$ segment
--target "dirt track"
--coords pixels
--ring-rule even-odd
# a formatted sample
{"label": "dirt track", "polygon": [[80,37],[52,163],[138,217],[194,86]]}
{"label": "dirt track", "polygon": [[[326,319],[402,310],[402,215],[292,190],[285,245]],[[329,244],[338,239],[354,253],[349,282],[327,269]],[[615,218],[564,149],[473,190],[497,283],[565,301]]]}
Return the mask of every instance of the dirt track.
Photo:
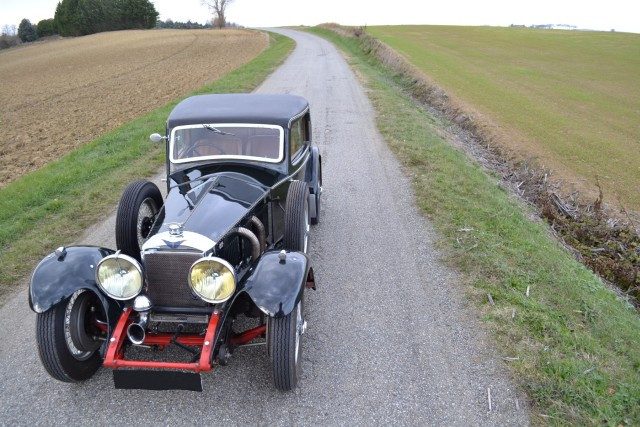
{"label": "dirt track", "polygon": [[15,179],[60,157],[73,149],[122,124],[216,79],[253,58],[267,47],[268,41],[264,34],[246,30],[160,30],[156,31],[120,31],[39,43],[0,53],[0,134],[4,137],[0,148],[0,189]]}
{"label": "dirt track", "polygon": [[[287,93],[306,96],[311,106],[314,139],[323,154],[323,194],[321,222],[312,229],[310,254],[319,291],[305,293],[305,308],[309,326],[302,343],[303,370],[299,389],[285,394],[273,389],[266,352],[261,346],[237,349],[230,364],[203,375],[204,392],[124,390],[113,389],[112,372],[104,368],[84,384],[63,384],[49,378],[38,359],[34,333],[35,314],[27,308],[26,287],[0,309],[0,352],[0,376],[6,385],[0,389],[0,423],[26,425],[64,420],[69,424],[109,425],[117,418],[119,424],[184,425],[202,424],[287,426],[291,425],[496,426],[528,425],[527,415],[516,402],[517,395],[504,366],[469,308],[457,273],[441,262],[432,226],[416,208],[409,178],[400,173],[401,167],[376,129],[373,107],[346,61],[330,43],[310,34],[281,29],[275,30],[296,40],[296,48],[284,64],[257,89],[257,93]],[[114,248],[115,212],[105,221],[90,227],[79,242]],[[491,389],[492,411],[487,406],[487,389]]]}

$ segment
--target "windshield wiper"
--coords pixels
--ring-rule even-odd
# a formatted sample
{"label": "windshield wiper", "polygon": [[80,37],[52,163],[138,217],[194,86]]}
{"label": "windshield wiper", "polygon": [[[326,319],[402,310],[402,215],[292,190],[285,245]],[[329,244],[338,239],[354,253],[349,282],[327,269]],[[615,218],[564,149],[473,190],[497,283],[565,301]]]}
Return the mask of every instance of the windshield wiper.
{"label": "windshield wiper", "polygon": [[212,126],[207,124],[203,124],[202,126],[206,129],[207,129],[221,135],[224,135],[235,136],[235,134],[222,131]]}

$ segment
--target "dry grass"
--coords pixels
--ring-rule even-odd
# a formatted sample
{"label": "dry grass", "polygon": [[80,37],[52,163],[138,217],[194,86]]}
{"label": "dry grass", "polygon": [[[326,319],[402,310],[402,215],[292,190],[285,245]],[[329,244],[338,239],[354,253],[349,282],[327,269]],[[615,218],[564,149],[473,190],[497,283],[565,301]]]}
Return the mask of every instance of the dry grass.
{"label": "dry grass", "polygon": [[602,185],[605,203],[617,208],[621,205],[640,214],[640,194],[637,183],[640,179],[640,141],[639,137],[640,82],[640,35],[619,33],[554,31],[512,28],[424,26],[398,26],[394,27],[371,27],[366,30],[399,52],[446,91],[452,101],[470,116],[475,127],[515,158],[526,160],[536,159],[539,166],[551,169],[556,181],[563,181],[566,192],[576,189],[593,201],[598,197],[597,180]]}
{"label": "dry grass", "polygon": [[568,247],[572,247],[577,258],[594,271],[620,288],[622,295],[640,309],[640,235],[637,221],[623,206],[618,212],[605,204],[600,180],[596,175],[595,184],[598,191],[595,200],[576,191],[568,193],[562,183],[550,176],[550,170],[518,160],[514,148],[527,152],[518,139],[510,139],[510,146],[496,145],[495,141],[503,141],[505,134],[496,134],[487,130],[486,121],[478,118],[478,114],[451,96],[441,87],[387,45],[370,36],[359,27],[340,27],[334,24],[325,24],[324,27],[345,37],[357,37],[363,50],[394,71],[415,100],[427,106],[431,113],[449,122],[448,130],[456,134],[456,138],[446,138],[455,146],[498,175],[511,191],[538,208],[539,215],[547,220],[557,235]]}
{"label": "dry grass", "polygon": [[118,31],[40,43],[0,53],[0,131],[4,142],[0,148],[0,189],[19,177],[46,164],[130,120],[155,109],[180,96],[215,80],[255,57],[268,46],[268,38],[264,33],[242,30],[160,30],[156,31]]}

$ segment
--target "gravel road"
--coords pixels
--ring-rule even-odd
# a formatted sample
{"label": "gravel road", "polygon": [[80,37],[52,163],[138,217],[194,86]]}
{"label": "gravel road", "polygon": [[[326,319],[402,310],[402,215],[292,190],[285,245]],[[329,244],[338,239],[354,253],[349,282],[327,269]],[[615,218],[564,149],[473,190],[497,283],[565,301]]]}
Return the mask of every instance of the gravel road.
{"label": "gravel road", "polygon": [[[321,425],[528,425],[528,419],[499,354],[492,350],[489,339],[465,301],[458,275],[440,261],[431,224],[420,215],[414,204],[409,180],[399,173],[400,167],[376,130],[372,105],[348,65],[332,45],[316,36],[288,30],[276,30],[295,39],[297,47],[289,58],[257,91],[265,93],[281,92],[306,96],[311,104],[314,137],[323,155],[324,190],[321,223],[312,229],[311,254],[319,289],[306,295],[309,328],[303,342],[303,374],[298,390],[285,394],[273,390],[264,348],[239,349],[230,364],[203,375],[203,393],[114,390],[111,371],[102,368],[92,379],[82,384],[62,384],[48,377],[38,360],[34,332],[35,315],[28,309],[26,291],[19,292],[0,309],[0,425],[62,424],[89,425],[126,424]],[[114,215],[95,226],[82,238],[80,242],[114,247]],[[486,390],[490,389],[492,408],[490,412]]]}

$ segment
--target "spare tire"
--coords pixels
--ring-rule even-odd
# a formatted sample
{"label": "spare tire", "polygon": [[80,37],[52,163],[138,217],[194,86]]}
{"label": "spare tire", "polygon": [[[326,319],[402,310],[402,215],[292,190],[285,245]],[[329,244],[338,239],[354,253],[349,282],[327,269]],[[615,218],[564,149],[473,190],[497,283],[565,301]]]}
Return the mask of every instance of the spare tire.
{"label": "spare tire", "polygon": [[308,201],[309,192],[307,183],[303,181],[293,181],[290,185],[287,196],[284,223],[284,248],[287,250],[300,251],[306,253],[308,248],[310,216],[309,211],[309,199]]}
{"label": "spare tire", "polygon": [[143,244],[151,235],[152,227],[163,203],[162,194],[156,185],[146,180],[140,180],[132,183],[124,190],[118,207],[116,219],[116,243],[117,249],[130,256],[140,261],[141,259],[141,248]]}

